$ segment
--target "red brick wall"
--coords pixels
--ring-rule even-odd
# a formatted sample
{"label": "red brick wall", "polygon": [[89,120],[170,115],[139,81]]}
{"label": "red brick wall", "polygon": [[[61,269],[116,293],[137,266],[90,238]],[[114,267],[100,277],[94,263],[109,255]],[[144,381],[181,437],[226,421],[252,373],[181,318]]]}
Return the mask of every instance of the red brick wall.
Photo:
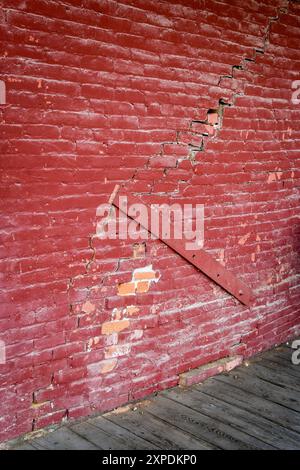
{"label": "red brick wall", "polygon": [[[230,355],[249,356],[299,334],[299,214],[300,104],[292,103],[293,81],[300,79],[300,3],[284,0],[245,1],[235,0],[121,0],[64,0],[1,0],[0,16],[1,57],[0,78],[6,85],[6,104],[1,104],[2,221],[0,338],[5,345],[7,363],[0,365],[0,441],[47,425],[108,409],[177,383],[181,372]],[[102,241],[96,238],[97,206],[107,200],[116,183],[125,183],[130,192],[148,193],[165,201],[205,204],[205,248],[255,290],[255,302],[248,309],[157,240],[146,241],[145,250],[131,241]],[[208,128],[194,121],[205,120],[209,109],[224,110],[221,129],[208,137],[201,135]],[[148,277],[129,294],[137,269],[148,267]],[[203,145],[201,151],[191,153],[190,144]]]}

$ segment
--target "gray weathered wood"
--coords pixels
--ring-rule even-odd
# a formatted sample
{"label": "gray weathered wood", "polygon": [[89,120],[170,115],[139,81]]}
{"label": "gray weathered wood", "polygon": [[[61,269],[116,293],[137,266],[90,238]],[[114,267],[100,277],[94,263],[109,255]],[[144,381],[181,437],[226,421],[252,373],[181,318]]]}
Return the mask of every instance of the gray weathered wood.
{"label": "gray weathered wood", "polygon": [[272,448],[285,449],[295,449],[299,448],[299,434],[298,434],[270,421],[255,413],[255,409],[251,412],[240,408],[234,404],[229,404],[214,397],[209,396],[199,390],[189,390],[184,396],[176,391],[168,392],[168,396],[172,397],[180,402],[184,401],[184,403],[194,409],[210,416],[221,422],[229,424],[240,431],[239,437],[246,443],[259,449],[268,449]]}
{"label": "gray weathered wood", "polygon": [[216,377],[216,380],[232,383],[237,387],[250,392],[251,393],[262,397],[274,403],[280,404],[292,410],[299,412],[300,410],[300,399],[299,395],[296,391],[273,384],[255,376],[248,374],[247,371],[239,369],[238,371],[234,371],[234,383],[230,375],[224,374]]}
{"label": "gray weathered wood", "polygon": [[202,439],[206,442],[212,443],[213,445],[222,449],[230,450],[239,449],[254,449],[254,447],[243,442],[240,437],[240,433],[232,428],[231,426],[220,422],[214,419],[188,407],[163,396],[158,396],[154,402],[147,408],[147,412],[159,416],[167,422]]}
{"label": "gray weathered wood", "polygon": [[260,362],[255,362],[250,365],[247,371],[247,374],[251,374],[275,385],[277,385],[297,391],[300,389],[300,383],[299,378],[293,376],[288,374],[286,370],[282,367],[280,371],[274,369],[270,370],[264,363]]}
{"label": "gray weathered wood", "polygon": [[285,359],[272,357],[273,358],[260,358],[251,362],[254,364],[258,364],[263,366],[269,369],[274,370],[278,373],[287,375],[290,377],[294,377],[298,378],[298,389],[300,386],[300,366],[287,363]]}
{"label": "gray weathered wood", "polygon": [[32,445],[36,446],[39,449],[46,449],[69,450],[94,450],[99,448],[84,438],[78,435],[69,428],[65,426],[51,433],[49,433],[32,441]]}
{"label": "gray weathered wood", "polygon": [[[142,440],[137,439],[137,443],[134,435],[130,433],[122,432],[122,429],[118,429],[118,432],[107,431],[94,424],[94,421],[90,420],[87,422],[80,423],[72,426],[72,430],[76,431],[79,435],[84,437],[94,444],[100,448],[104,450],[113,450],[140,449],[145,449],[149,447],[149,443]],[[104,429],[105,427],[105,420],[104,422]]]}
{"label": "gray weathered wood", "polygon": [[196,386],[195,388],[208,395],[212,396],[230,404],[234,404],[240,408],[257,413],[273,422],[293,431],[300,433],[300,417],[298,413],[283,406],[269,401],[266,399],[237,387],[234,386],[234,380],[232,376],[232,382],[225,382],[211,378],[203,385]]}
{"label": "gray weathered wood", "polygon": [[140,437],[136,434],[125,429],[115,424],[105,417],[107,415],[100,416],[93,419],[89,422],[97,428],[103,431],[112,438],[112,446],[114,439],[118,446],[124,446],[122,447],[110,447],[117,449],[123,448],[124,449],[147,449],[151,448],[154,449],[158,447],[152,445],[146,438],[144,439]]}
{"label": "gray weathered wood", "polygon": [[133,430],[139,435],[145,438],[158,447],[165,450],[196,449],[201,450],[212,449],[213,447],[199,439],[197,439],[181,430],[165,422],[158,417],[152,415],[144,412],[143,409],[138,408],[136,411],[131,410],[126,413],[111,415],[107,419],[111,420],[115,423],[129,430]]}
{"label": "gray weathered wood", "polygon": [[17,450],[36,450],[36,448],[34,446],[27,442],[21,444],[19,444],[16,449]]}

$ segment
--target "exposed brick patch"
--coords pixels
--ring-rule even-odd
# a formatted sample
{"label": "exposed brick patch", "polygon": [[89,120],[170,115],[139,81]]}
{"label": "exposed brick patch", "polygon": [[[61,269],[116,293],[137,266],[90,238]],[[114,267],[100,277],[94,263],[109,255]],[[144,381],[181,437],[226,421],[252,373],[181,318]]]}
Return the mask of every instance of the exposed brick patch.
{"label": "exposed brick patch", "polygon": [[91,363],[88,367],[88,372],[90,377],[97,377],[101,375],[102,374],[107,374],[113,371],[115,368],[117,364],[117,359],[112,359],[102,360],[102,361],[92,364]]}
{"label": "exposed brick patch", "polygon": [[113,333],[118,333],[129,326],[129,320],[124,320],[114,321],[103,323],[102,326],[102,334],[107,335],[109,335]]}
{"label": "exposed brick patch", "polygon": [[118,285],[118,295],[124,296],[131,295],[138,293],[145,293],[149,291],[150,286],[152,282],[158,282],[160,276],[152,269],[152,265],[144,267],[135,269],[133,273],[131,282],[122,283]]}
{"label": "exposed brick patch", "polygon": [[134,282],[127,282],[129,283],[125,283],[119,284],[118,289],[118,295],[130,295],[135,294],[136,290],[136,286]]}
{"label": "exposed brick patch", "polygon": [[136,292],[139,293],[144,293],[148,292],[150,286],[150,282],[146,281],[141,281],[136,283]]}

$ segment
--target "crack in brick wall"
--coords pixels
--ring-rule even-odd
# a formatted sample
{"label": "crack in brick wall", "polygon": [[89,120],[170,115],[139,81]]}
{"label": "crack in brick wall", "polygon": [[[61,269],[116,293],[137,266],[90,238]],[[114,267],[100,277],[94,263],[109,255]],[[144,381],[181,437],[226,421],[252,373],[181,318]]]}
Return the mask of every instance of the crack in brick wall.
{"label": "crack in brick wall", "polygon": [[[249,62],[255,62],[257,56],[264,55],[268,44],[272,24],[280,20],[280,15],[289,13],[289,1],[286,0],[286,7],[277,7],[278,14],[268,19],[265,34],[262,40],[262,47],[254,50],[252,57],[244,57],[239,65],[233,65],[231,69],[231,74],[220,76],[218,84],[220,88],[224,87],[227,91],[232,90],[231,96],[220,96],[217,107],[212,107],[207,110],[206,119],[191,119],[187,130],[176,130],[176,141],[161,144],[161,149],[158,155],[154,157],[150,157],[146,165],[146,169],[155,168],[162,169],[163,177],[160,181],[166,183],[169,169],[175,169],[190,170],[195,173],[201,169],[201,152],[205,151],[206,147],[210,140],[218,136],[219,131],[222,130],[224,113],[227,106],[234,106],[237,97],[243,96],[243,91],[245,84],[245,80],[239,80],[235,78],[235,71],[247,71],[247,66]],[[133,183],[129,185],[129,189],[137,194],[153,193],[154,180],[152,186],[148,191],[142,191],[137,183],[137,192]],[[135,182],[138,178],[139,168],[137,168],[131,178],[131,180],[124,184],[125,189],[128,183]],[[180,180],[177,187],[172,188],[170,193],[178,191],[178,187],[185,181]],[[184,162],[191,162],[191,165],[187,164]]]}

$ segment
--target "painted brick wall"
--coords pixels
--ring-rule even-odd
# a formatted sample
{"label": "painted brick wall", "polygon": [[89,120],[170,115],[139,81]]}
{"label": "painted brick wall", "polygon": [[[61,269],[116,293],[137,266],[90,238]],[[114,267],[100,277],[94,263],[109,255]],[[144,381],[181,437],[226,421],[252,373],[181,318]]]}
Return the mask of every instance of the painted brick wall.
{"label": "painted brick wall", "polygon": [[[0,437],[2,441],[56,422],[108,409],[178,383],[179,373],[231,355],[249,356],[299,334],[299,216],[300,104],[292,102],[293,82],[300,79],[300,8],[297,2],[282,0],[209,0],[69,0],[2,0],[0,14],[0,73],[2,101],[0,105],[2,222],[0,339],[5,347],[6,361],[0,364]],[[144,244],[117,240],[105,242],[96,238],[97,207],[108,198],[116,183],[125,183],[129,191],[143,194],[144,199],[205,204],[205,248],[255,290],[255,300],[251,308],[246,308],[156,239]]]}

